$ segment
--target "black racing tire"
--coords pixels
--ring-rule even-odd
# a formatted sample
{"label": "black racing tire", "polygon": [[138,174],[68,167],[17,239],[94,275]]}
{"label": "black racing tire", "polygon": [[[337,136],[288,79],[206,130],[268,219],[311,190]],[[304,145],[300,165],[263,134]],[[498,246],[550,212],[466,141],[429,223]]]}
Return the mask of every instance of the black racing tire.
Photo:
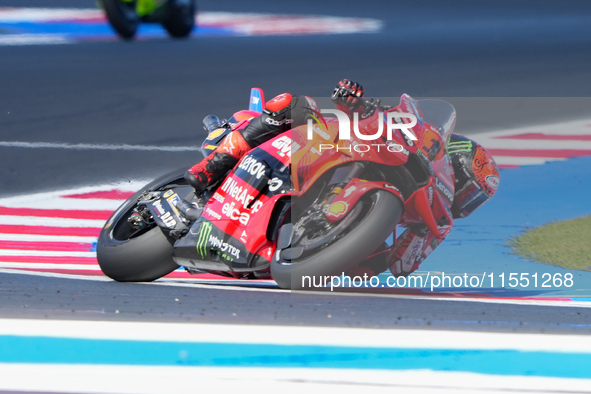
{"label": "black racing tire", "polygon": [[166,275],[179,267],[172,259],[173,243],[162,231],[158,226],[141,235],[125,242],[119,242],[108,236],[101,236],[97,245],[97,258],[102,271],[110,278],[120,282],[149,282]]}
{"label": "black racing tire", "polygon": [[167,14],[162,23],[163,26],[171,37],[176,38],[185,38],[189,36],[195,27],[195,19],[196,5],[195,0],[187,0],[185,5],[185,1],[175,0],[169,0],[167,7],[168,7]]}
{"label": "black racing tire", "polygon": [[156,190],[166,185],[175,183],[186,184],[183,177],[187,167],[183,167],[159,178],[145,186],[131,197],[116,210],[107,222],[101,232],[97,244],[97,260],[103,273],[114,280],[122,282],[146,282],[155,280],[171,272],[179,267],[172,258],[174,240],[167,236],[159,227],[155,227],[137,237],[129,239],[119,239],[114,234],[119,225],[123,225],[122,221],[126,221],[130,211],[135,207],[139,196],[146,191]]}
{"label": "black racing tire", "polygon": [[379,190],[369,195],[372,201],[371,208],[356,226],[341,238],[311,256],[289,264],[278,260],[278,253],[275,253],[270,266],[272,277],[279,286],[284,289],[304,289],[302,280],[304,276],[316,277],[323,276],[339,275],[348,271],[360,263],[382,245],[395,228],[404,211],[404,206],[401,200],[391,193],[383,190]]}
{"label": "black racing tire", "polygon": [[108,20],[115,31],[123,40],[132,40],[135,36],[139,23],[139,19],[135,11],[133,3],[131,6],[119,0],[101,0]]}

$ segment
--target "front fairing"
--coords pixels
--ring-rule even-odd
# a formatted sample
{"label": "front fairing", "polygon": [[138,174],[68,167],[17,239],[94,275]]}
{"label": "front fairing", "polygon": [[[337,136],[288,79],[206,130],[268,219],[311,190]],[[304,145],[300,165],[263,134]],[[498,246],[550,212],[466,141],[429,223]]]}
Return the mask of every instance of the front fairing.
{"label": "front fairing", "polygon": [[269,264],[274,250],[274,244],[268,239],[267,232],[276,203],[281,198],[289,199],[291,187],[289,166],[291,153],[290,140],[287,133],[248,152],[220,185],[205,206],[201,217],[192,227],[187,235],[175,244],[175,260],[179,264],[192,266],[196,268],[233,272],[260,270]]}

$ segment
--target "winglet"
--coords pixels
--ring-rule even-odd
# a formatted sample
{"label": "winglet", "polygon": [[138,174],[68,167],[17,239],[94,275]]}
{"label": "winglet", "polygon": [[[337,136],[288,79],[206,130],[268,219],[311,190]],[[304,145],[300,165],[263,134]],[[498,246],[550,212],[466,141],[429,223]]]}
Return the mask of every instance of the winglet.
{"label": "winglet", "polygon": [[252,88],[251,91],[249,105],[249,110],[254,111],[261,113],[262,113],[265,108],[265,103],[263,90],[259,88]]}

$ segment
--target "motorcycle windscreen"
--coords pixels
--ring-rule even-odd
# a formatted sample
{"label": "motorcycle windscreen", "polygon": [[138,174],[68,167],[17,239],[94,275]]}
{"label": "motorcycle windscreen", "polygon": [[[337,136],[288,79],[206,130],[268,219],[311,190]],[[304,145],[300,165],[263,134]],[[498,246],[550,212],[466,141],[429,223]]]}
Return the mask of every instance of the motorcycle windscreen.
{"label": "motorcycle windscreen", "polygon": [[456,111],[452,104],[445,101],[437,99],[422,99],[417,101],[419,107],[424,116],[424,120],[432,126],[438,128],[442,136],[442,139],[446,145],[450,137],[454,130],[456,121]]}

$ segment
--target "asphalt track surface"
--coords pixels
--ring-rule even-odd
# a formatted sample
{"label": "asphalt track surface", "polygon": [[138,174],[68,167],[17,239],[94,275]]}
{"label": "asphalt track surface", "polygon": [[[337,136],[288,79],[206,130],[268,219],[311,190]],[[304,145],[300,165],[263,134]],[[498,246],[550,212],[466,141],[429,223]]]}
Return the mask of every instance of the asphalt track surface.
{"label": "asphalt track surface", "polygon": [[397,328],[440,329],[482,331],[579,334],[589,334],[591,330],[588,308],[495,304],[476,302],[430,300],[426,298],[414,299],[363,295],[325,294],[283,291],[267,292],[230,286],[226,289],[211,289],[108,282],[40,277],[29,275],[0,273],[0,317],[66,319],[179,322],[229,324],[246,324],[372,328],[392,329]]}
{"label": "asphalt track surface", "polygon": [[[326,97],[339,79],[345,77],[361,81],[369,96],[398,96],[404,92],[420,97],[447,97],[459,107],[458,131],[463,132],[588,116],[591,91],[591,3],[584,1],[419,1],[411,2],[345,1],[303,1],[286,3],[232,0],[223,2],[199,1],[200,10],[308,14],[379,18],[386,23],[380,34],[284,37],[227,37],[173,41],[104,42],[49,46],[0,47],[0,140],[6,141],[183,146],[197,146],[204,136],[199,122],[208,113],[228,114],[245,106],[251,86],[263,87],[268,97],[286,91]],[[373,297],[278,293],[95,282],[0,273],[0,317],[11,317],[248,323],[396,328],[395,327],[542,332],[589,333],[591,326],[588,309]],[[4,196],[138,178],[153,178],[171,169],[192,164],[201,158],[197,153],[0,148],[0,194]],[[509,99],[496,108],[489,108],[486,97],[536,97],[542,105],[514,105]],[[4,0],[0,6],[48,6],[48,0]],[[94,1],[53,1],[52,7],[93,7]]]}

